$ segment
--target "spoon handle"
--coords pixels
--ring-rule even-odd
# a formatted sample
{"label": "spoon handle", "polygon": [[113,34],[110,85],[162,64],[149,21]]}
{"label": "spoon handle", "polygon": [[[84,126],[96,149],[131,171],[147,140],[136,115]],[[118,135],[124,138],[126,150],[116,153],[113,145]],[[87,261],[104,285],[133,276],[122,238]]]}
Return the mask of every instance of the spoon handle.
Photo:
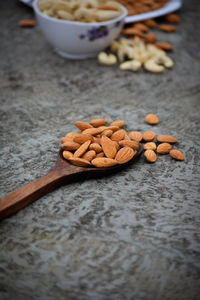
{"label": "spoon handle", "polygon": [[61,172],[56,168],[48,173],[42,177],[12,192],[7,195],[2,199],[0,197],[0,220],[1,220],[13,214],[22,208],[53,190],[62,185],[64,178],[65,183],[70,182],[70,171],[68,174]]}

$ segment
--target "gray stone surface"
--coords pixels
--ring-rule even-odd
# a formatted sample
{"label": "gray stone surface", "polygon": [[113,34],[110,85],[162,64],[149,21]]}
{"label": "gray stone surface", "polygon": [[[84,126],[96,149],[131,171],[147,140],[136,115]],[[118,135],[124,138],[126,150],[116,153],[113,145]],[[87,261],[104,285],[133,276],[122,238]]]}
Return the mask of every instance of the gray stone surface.
{"label": "gray stone surface", "polygon": [[152,112],[159,116],[161,122],[152,129],[158,134],[171,134],[177,136],[180,142],[175,146],[185,153],[185,162],[174,161],[168,156],[159,156],[155,164],[147,164],[143,157],[134,165],[114,176],[75,183],[62,187],[47,195],[0,223],[0,299],[38,299],[42,300],[67,299],[128,299],[145,300],[168,299],[194,300],[199,299],[200,287],[200,251],[199,162],[200,76],[199,5],[199,0],[185,1],[180,13],[182,21],[177,27],[177,32],[169,35],[159,33],[159,38],[173,42],[174,50],[170,55],[175,61],[174,69],[159,75],[149,74],[142,70],[137,73],[122,72],[116,67],[107,67],[99,66],[96,60],[70,61],[59,57],[46,42],[37,26],[32,29],[21,29],[17,24],[20,19],[33,17],[32,10],[13,0],[0,2],[0,17],[1,21],[0,36],[0,111],[1,197],[15,189],[47,173],[55,163],[60,139],[66,132],[74,130],[73,120],[89,120],[96,117],[104,117],[111,121],[117,119],[124,119],[128,128],[144,131],[152,128],[144,122],[145,113]]}

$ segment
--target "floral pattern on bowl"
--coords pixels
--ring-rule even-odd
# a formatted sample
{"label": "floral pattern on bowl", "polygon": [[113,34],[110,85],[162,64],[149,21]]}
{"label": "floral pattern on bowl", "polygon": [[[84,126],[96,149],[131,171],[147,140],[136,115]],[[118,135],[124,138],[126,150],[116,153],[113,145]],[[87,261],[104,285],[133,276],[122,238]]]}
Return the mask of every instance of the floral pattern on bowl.
{"label": "floral pattern on bowl", "polygon": [[[97,39],[102,38],[108,35],[109,33],[109,31],[107,27],[108,26],[102,25],[96,28],[97,27],[95,27],[89,30],[88,30],[86,34],[80,34],[79,38],[81,39],[85,39],[86,37],[89,41],[93,41]],[[119,21],[115,23],[114,27],[116,27],[120,26],[121,22]]]}

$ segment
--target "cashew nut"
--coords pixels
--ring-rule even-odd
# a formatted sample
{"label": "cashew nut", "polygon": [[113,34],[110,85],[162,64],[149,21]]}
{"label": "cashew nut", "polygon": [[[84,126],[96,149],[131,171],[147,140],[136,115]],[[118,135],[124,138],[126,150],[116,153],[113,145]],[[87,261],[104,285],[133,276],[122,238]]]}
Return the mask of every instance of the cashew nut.
{"label": "cashew nut", "polygon": [[171,58],[166,55],[158,57],[158,61],[161,65],[162,64],[167,68],[172,68],[174,64]]}
{"label": "cashew nut", "polygon": [[108,54],[104,52],[100,52],[98,55],[98,59],[99,63],[103,64],[104,65],[114,65],[117,61],[117,59],[115,55],[113,54]]}
{"label": "cashew nut", "polygon": [[66,11],[62,10],[58,10],[57,13],[58,17],[64,20],[72,20],[70,21],[74,20],[74,19],[73,15]]}
{"label": "cashew nut", "polygon": [[156,57],[154,57],[148,60],[144,63],[144,67],[147,71],[155,73],[159,73],[163,72],[165,68],[161,65],[158,64],[156,60]]}
{"label": "cashew nut", "polygon": [[125,70],[138,71],[141,67],[142,65],[140,61],[134,60],[129,60],[131,61],[126,61],[120,64],[120,70]]}
{"label": "cashew nut", "polygon": [[102,10],[97,10],[95,14],[95,16],[97,20],[97,21],[101,22],[102,21],[111,20],[109,19],[117,18],[121,13],[120,11]]}

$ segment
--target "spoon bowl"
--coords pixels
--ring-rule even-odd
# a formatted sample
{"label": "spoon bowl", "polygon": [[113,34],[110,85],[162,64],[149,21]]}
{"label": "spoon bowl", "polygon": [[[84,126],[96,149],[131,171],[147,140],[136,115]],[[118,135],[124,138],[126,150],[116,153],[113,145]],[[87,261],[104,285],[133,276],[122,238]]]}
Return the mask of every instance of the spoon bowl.
{"label": "spoon bowl", "polygon": [[101,168],[91,167],[88,168],[84,167],[80,167],[73,165],[64,159],[62,154],[63,150],[61,149],[58,154],[57,162],[51,171],[42,177],[10,193],[0,200],[0,220],[1,220],[15,213],[19,210],[27,205],[43,196],[49,192],[52,191],[60,186],[77,181],[82,181],[87,179],[96,178],[107,176],[118,172],[135,162],[143,152],[143,146],[139,144],[138,150],[131,160],[124,164],[118,164],[112,167]]}

